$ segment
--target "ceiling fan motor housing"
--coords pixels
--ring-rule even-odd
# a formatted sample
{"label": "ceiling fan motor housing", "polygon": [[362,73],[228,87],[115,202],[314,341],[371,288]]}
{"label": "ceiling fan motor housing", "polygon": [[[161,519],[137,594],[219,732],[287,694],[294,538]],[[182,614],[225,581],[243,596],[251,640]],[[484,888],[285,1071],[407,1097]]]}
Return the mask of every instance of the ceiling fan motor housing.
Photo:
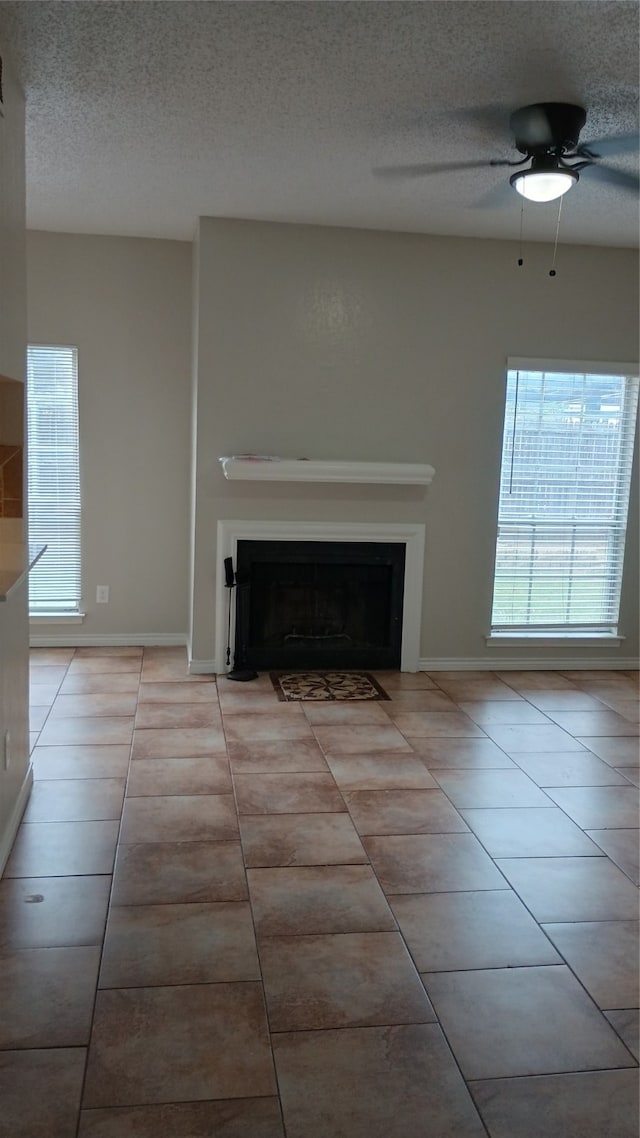
{"label": "ceiling fan motor housing", "polygon": [[586,121],[586,110],[576,105],[564,103],[540,103],[527,106],[516,111],[511,115],[510,123],[515,139],[515,145],[520,152],[526,155],[553,153],[559,156],[573,152],[577,148],[580,132]]}

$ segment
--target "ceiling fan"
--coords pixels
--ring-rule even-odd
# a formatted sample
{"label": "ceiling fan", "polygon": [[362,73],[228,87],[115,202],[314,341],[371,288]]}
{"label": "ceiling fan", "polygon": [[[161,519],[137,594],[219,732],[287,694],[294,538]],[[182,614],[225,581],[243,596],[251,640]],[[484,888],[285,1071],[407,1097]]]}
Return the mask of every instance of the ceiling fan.
{"label": "ceiling fan", "polygon": [[511,161],[506,159],[476,160],[452,163],[415,165],[378,168],[375,172],[383,176],[402,177],[416,177],[457,170],[487,167],[524,167],[510,177],[510,183],[523,197],[536,202],[547,202],[559,198],[577,184],[581,171],[590,167],[597,171],[600,178],[637,195],[640,182],[637,175],[621,171],[601,160],[601,151],[612,153],[638,149],[638,135],[621,135],[580,143],[578,138],[588,116],[583,108],[571,103],[547,102],[528,105],[513,112],[510,117],[510,127],[515,139],[515,147],[524,157]]}

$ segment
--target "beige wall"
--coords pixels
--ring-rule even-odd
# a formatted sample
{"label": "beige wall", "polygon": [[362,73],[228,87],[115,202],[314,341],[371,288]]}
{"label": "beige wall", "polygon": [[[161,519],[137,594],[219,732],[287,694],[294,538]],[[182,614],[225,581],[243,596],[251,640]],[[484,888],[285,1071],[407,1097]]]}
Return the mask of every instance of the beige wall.
{"label": "beige wall", "polygon": [[[421,656],[432,660],[523,657],[523,650],[503,652],[485,647],[490,617],[506,357],[511,356],[582,360],[628,361],[638,357],[637,257],[632,251],[560,246],[556,278],[548,277],[552,250],[542,244],[525,248],[525,266],[517,268],[517,244],[512,243],[201,218],[195,289],[197,311],[195,342],[197,418],[195,483],[192,654],[195,661],[214,659],[214,577],[217,519],[230,518],[425,522],[426,559]],[[414,489],[226,482],[217,456],[250,451],[296,457],[430,462],[436,469],[435,482],[426,492]],[[633,496],[622,614],[623,656],[637,656],[637,495]],[[596,659],[602,651],[583,649],[578,655]],[[556,651],[558,660],[578,653]],[[549,657],[548,649],[525,654]]]}
{"label": "beige wall", "polygon": [[[25,208],[24,143],[24,99],[11,74],[11,62],[4,54],[4,117],[0,134],[0,373],[23,382],[26,335],[26,303],[24,254]],[[3,869],[31,784],[28,731],[28,629],[25,583],[14,589],[5,602],[0,602],[0,875]],[[0,566],[5,561],[2,546],[21,538],[21,526],[13,520],[0,520]],[[6,437],[13,437],[17,427],[14,396],[8,400],[3,397],[0,412],[5,418]],[[8,752],[8,766],[5,761],[5,745]]]}
{"label": "beige wall", "polygon": [[[71,643],[106,637],[137,636],[184,637],[187,625],[190,381],[191,244],[181,242],[30,232],[27,245],[29,343],[75,344],[78,348],[81,473],[83,516],[83,606],[87,616],[82,626],[33,627],[32,632]],[[110,604],[96,604],[96,585],[110,585]]]}

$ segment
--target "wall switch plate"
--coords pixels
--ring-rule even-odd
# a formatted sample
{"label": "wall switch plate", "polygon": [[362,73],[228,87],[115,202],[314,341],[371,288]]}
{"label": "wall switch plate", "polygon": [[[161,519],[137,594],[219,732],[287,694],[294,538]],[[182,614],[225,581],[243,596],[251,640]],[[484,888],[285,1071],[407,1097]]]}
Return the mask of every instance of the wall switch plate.
{"label": "wall switch plate", "polygon": [[106,585],[99,586],[98,585],[96,589],[96,603],[108,603],[109,599],[110,587]]}

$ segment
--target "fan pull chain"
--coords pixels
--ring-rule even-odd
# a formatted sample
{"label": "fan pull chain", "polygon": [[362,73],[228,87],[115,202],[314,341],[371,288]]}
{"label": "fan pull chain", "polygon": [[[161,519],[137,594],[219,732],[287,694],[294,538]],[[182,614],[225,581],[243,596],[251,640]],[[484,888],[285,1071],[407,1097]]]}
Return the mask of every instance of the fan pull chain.
{"label": "fan pull chain", "polygon": [[553,277],[557,276],[555,267],[560,223],[563,199],[562,195],[559,199],[559,205],[554,246],[552,266],[549,272],[549,276]]}
{"label": "fan pull chain", "polygon": [[523,267],[523,231],[524,209],[525,200],[523,196],[521,200],[520,223],[519,248],[518,266]]}

